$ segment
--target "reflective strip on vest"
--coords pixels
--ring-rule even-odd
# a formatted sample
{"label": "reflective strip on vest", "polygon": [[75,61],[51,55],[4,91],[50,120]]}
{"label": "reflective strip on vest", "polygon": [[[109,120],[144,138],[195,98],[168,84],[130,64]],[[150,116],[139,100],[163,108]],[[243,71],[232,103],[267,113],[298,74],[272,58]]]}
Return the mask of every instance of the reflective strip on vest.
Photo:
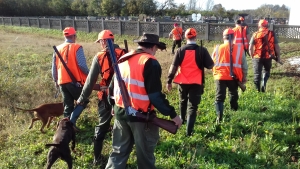
{"label": "reflective strip on vest", "polygon": [[[233,44],[242,45],[244,46],[242,47],[248,49],[249,45],[247,37],[247,34],[246,29],[248,28],[243,28],[243,30],[241,26],[238,26],[234,28],[233,27],[234,33],[235,31],[234,36],[235,37],[233,43]],[[244,45],[243,42],[243,38],[244,40]]]}

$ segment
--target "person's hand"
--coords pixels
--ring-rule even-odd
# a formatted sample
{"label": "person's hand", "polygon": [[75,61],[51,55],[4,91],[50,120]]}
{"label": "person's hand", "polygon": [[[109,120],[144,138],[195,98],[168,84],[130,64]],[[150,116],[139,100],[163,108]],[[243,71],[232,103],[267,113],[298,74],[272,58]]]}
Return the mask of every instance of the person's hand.
{"label": "person's hand", "polygon": [[84,103],[77,100],[76,103],[76,105],[83,105]]}
{"label": "person's hand", "polygon": [[172,84],[167,84],[166,87],[169,92],[170,92],[172,88]]}
{"label": "person's hand", "polygon": [[114,116],[114,109],[112,107],[111,111],[111,115]]}
{"label": "person's hand", "polygon": [[181,128],[182,123],[182,119],[177,115],[176,117],[171,120],[175,122],[175,125],[177,125],[179,130],[180,126]]}

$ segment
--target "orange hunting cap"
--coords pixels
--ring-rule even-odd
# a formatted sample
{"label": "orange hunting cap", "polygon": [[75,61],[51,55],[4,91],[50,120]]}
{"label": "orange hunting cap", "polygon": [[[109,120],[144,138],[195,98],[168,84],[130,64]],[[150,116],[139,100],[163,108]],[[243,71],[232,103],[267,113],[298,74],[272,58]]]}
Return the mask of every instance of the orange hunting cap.
{"label": "orange hunting cap", "polygon": [[223,36],[230,35],[230,34],[234,34],[234,31],[230,28],[228,28],[223,31]]}
{"label": "orange hunting cap", "polygon": [[188,28],[185,32],[185,36],[188,40],[189,39],[193,38],[197,36],[197,33],[195,29],[193,28]]}
{"label": "orange hunting cap", "polygon": [[72,27],[66,27],[63,31],[63,35],[65,36],[69,36],[77,34],[76,33],[75,29]]}
{"label": "orange hunting cap", "polygon": [[98,42],[102,39],[114,39],[114,37],[113,33],[109,30],[105,30],[101,31],[98,35],[98,39],[94,42],[96,43],[100,43]]}
{"label": "orange hunting cap", "polygon": [[262,19],[258,22],[258,26],[267,27],[268,25],[268,21],[264,19]]}
{"label": "orange hunting cap", "polygon": [[244,17],[240,17],[239,20],[244,21],[245,20]]}
{"label": "orange hunting cap", "polygon": [[178,23],[174,23],[174,27],[178,26]]}

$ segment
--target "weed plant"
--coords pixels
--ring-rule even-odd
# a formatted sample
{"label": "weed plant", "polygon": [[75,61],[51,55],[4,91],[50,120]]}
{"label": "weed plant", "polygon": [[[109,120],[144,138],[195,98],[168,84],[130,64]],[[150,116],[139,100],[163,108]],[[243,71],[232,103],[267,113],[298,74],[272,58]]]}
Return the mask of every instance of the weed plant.
{"label": "weed plant", "polygon": [[[249,72],[247,90],[243,93],[239,90],[239,110],[235,112],[230,110],[228,96],[225,103],[224,121],[220,126],[215,124],[215,112],[214,103],[215,87],[211,70],[206,70],[206,80],[204,92],[199,108],[193,136],[185,137],[186,124],[182,126],[176,135],[170,134],[160,129],[161,137],[155,152],[157,169],[189,169],[220,168],[229,169],[236,168],[243,169],[270,168],[282,169],[299,168],[298,158],[299,154],[300,128],[299,124],[300,114],[300,106],[299,73],[296,68],[285,61],[284,65],[278,65],[274,61],[266,93],[259,93],[255,91],[253,83],[253,73],[251,60],[248,56]],[[54,123],[43,135],[39,130],[41,123],[37,122],[31,130],[27,129],[32,114],[15,110],[14,107],[31,108],[44,103],[62,101],[61,96],[55,100],[54,96],[56,91],[51,75],[51,66],[53,50],[52,46],[63,42],[62,30],[54,30],[22,27],[0,26],[0,106],[0,168],[7,169],[39,169],[45,167],[47,153],[49,149],[45,147],[45,143],[51,143],[54,132]],[[97,97],[95,91],[91,96],[91,102],[78,121],[78,125],[82,130],[77,136],[76,153],[72,153],[74,160],[74,168],[86,169],[97,168],[92,165],[93,157],[92,139],[94,131],[94,126],[98,123],[97,112]],[[99,44],[92,43],[97,39],[97,33],[87,33],[78,31],[77,42],[82,45],[87,58],[88,65],[90,65],[94,55],[99,51]],[[158,51],[156,56],[162,67],[162,84],[164,88],[168,70],[173,58],[171,51],[172,39],[161,38],[168,46],[167,51]],[[298,43],[281,42],[280,44],[283,61],[288,58],[300,55]],[[137,36],[121,35],[115,35],[116,43],[124,48],[123,39],[127,40],[130,49],[135,49],[136,45],[133,41]],[[178,113],[178,105],[179,101],[176,84],[173,90],[168,93],[163,89],[168,99]],[[103,153],[107,158],[111,150],[111,135],[108,135],[104,146]],[[127,168],[137,168],[135,151],[133,150],[129,159]],[[214,47],[222,41],[203,42],[211,54]],[[53,167],[59,169],[68,167],[65,162],[58,160]]]}

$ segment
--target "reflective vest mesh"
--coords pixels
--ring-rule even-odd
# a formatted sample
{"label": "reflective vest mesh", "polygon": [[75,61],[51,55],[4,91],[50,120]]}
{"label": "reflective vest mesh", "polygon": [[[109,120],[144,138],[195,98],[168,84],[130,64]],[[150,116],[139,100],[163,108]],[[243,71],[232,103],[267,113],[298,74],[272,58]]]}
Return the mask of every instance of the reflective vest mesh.
{"label": "reflective vest mesh", "polygon": [[[233,79],[230,75],[230,54],[229,43],[227,43],[216,47],[216,49],[212,56],[214,61],[213,74],[215,80],[233,80]],[[232,61],[233,63],[233,72],[240,82],[241,81],[243,77],[242,72],[242,64],[243,48],[239,45],[233,45]]]}
{"label": "reflective vest mesh", "polygon": [[[254,58],[270,58],[270,54],[273,55],[275,54],[274,43],[274,37],[273,32],[268,30],[269,29],[264,28],[260,28],[259,31],[254,33],[253,36],[255,45],[254,48]],[[268,33],[268,37],[266,39],[265,37]],[[270,49],[270,53],[269,55],[269,51]],[[269,43],[269,47],[268,45]]]}
{"label": "reflective vest mesh", "polygon": [[174,79],[174,83],[181,84],[197,84],[201,85],[202,83],[202,70],[200,70],[196,63],[196,50],[185,50],[185,53],[184,58],[179,68],[178,69],[177,74]]}
{"label": "reflective vest mesh", "polygon": [[[58,46],[57,47],[57,48],[67,66],[70,70],[78,83],[79,81],[83,86],[86,79],[87,75],[84,74],[78,66],[77,63],[76,54],[77,50],[81,47],[81,45],[74,43],[64,43]],[[72,80],[58,56],[56,54],[56,63],[58,78],[58,84],[63,84],[72,82]]]}
{"label": "reflective vest mesh", "polygon": [[[152,55],[145,53],[141,53],[137,54],[133,52],[131,52],[127,54],[122,56],[121,58],[126,57],[129,55],[133,55],[131,58],[119,64],[119,67],[122,79],[124,80],[130,99],[131,105],[134,109],[144,111],[142,112],[147,112],[147,110],[150,104],[149,98],[144,85],[144,76],[143,78],[144,67],[146,62],[149,58],[156,59]],[[116,76],[114,79],[114,90],[115,104],[120,107],[124,107],[120,90],[119,86],[117,85],[118,83]],[[151,104],[151,111],[154,108]]]}
{"label": "reflective vest mesh", "polygon": [[[247,35],[246,31],[247,27],[244,27],[243,30],[241,26],[236,26],[238,27],[233,28],[234,33],[235,31],[234,38],[235,36],[233,43],[239,45],[243,45],[244,48],[247,49],[248,49],[249,45],[247,37]],[[244,44],[243,44],[243,40],[244,40]]]}
{"label": "reflective vest mesh", "polygon": [[[101,67],[101,78],[102,78],[99,83],[100,86],[108,86],[111,80],[114,73],[113,66],[112,68],[112,63],[109,61],[110,59],[109,55],[106,54],[106,50],[104,50],[102,51],[97,53],[98,59],[98,63]],[[115,48],[115,54],[116,52],[117,61],[123,54],[124,56],[125,52],[123,49],[119,48]],[[103,91],[98,91],[97,94],[99,99],[102,100],[103,95]]]}

